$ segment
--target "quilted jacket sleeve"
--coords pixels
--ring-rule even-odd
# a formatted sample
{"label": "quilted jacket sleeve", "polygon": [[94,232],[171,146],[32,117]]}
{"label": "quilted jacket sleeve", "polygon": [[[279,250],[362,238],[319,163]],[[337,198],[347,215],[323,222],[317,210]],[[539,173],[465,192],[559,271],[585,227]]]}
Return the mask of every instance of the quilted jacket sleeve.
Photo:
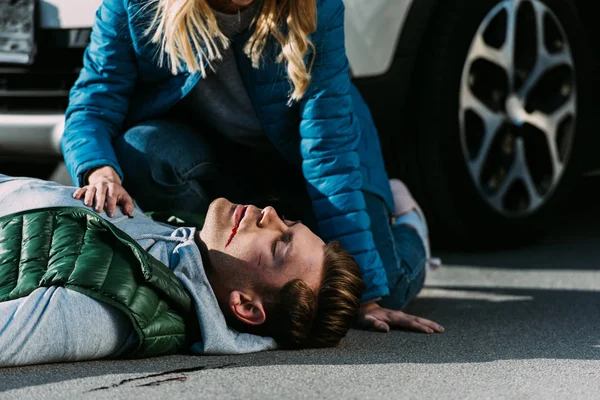
{"label": "quilted jacket sleeve", "polygon": [[360,161],[357,149],[361,133],[359,123],[354,113],[350,90],[351,85],[348,62],[345,51],[344,30],[344,6],[342,0],[330,1],[334,6],[319,17],[319,25],[324,19],[325,31],[315,42],[316,52],[311,85],[301,104],[301,122],[300,126],[302,166],[322,236],[325,241],[337,240],[353,255],[361,268],[367,288],[362,300],[366,301],[389,294],[386,275],[380,256],[375,247],[362,189],[362,176],[360,170]]}
{"label": "quilted jacket sleeve", "polygon": [[125,3],[128,0],[104,0],[97,13],[89,45],[85,52],[83,69],[70,94],[70,101],[66,116],[66,124],[61,145],[67,167],[75,184],[81,186],[85,172],[92,168],[107,165],[112,166],[122,178],[122,173],[112,146],[112,139],[120,132],[129,107],[129,99],[133,92],[137,78],[137,65],[130,35]]}

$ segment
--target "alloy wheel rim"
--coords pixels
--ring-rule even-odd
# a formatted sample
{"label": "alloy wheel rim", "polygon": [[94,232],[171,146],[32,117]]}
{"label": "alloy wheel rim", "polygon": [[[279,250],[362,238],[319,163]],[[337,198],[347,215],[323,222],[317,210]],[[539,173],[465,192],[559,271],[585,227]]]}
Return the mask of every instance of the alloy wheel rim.
{"label": "alloy wheel rim", "polygon": [[540,0],[505,0],[496,5],[486,16],[480,25],[470,46],[461,78],[459,105],[459,122],[462,154],[471,178],[481,196],[496,212],[509,217],[522,217],[533,213],[549,200],[560,181],[568,163],[574,138],[577,112],[577,92],[575,67],[569,42],[561,23],[553,11]]}

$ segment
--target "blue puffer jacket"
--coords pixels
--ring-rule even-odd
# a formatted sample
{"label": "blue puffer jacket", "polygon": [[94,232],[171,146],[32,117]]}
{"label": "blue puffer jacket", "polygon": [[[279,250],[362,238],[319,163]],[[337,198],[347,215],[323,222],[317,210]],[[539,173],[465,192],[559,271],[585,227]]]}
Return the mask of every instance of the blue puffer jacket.
{"label": "blue puffer jacket", "polygon": [[[382,197],[391,211],[393,205],[376,130],[366,105],[350,79],[344,39],[344,6],[342,0],[318,0],[318,30],[311,36],[316,49],[311,85],[303,100],[289,107],[287,103],[290,87],[285,69],[273,60],[277,50],[272,42],[265,50],[263,66],[254,70],[242,49],[246,40],[235,40],[235,52],[242,77],[258,116],[268,137],[286,159],[302,168],[324,241],[339,240],[355,257],[363,271],[363,276],[368,288],[362,300],[366,301],[389,293],[385,271],[374,243],[362,190],[370,191]],[[62,148],[68,169],[76,185],[81,185],[86,170],[109,164],[122,176],[112,144],[113,139],[135,124],[161,115],[183,98],[196,84],[201,76],[183,69],[173,76],[167,69],[155,66],[157,47],[143,34],[152,19],[146,0],[104,0],[97,13],[90,44],[85,54],[83,70],[71,93]]]}

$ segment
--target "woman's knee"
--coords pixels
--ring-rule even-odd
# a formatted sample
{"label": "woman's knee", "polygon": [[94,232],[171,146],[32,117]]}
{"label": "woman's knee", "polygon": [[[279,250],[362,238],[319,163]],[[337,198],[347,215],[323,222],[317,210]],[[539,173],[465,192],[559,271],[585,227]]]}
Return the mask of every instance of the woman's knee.
{"label": "woman's knee", "polygon": [[212,148],[200,132],[196,132],[196,129],[184,122],[166,119],[167,120],[156,120],[144,122],[131,128],[115,141],[115,151],[126,176],[129,171],[134,174],[140,167],[150,169],[154,175],[158,175],[169,182],[178,183],[187,179],[186,173],[200,164],[214,162],[214,152]]}
{"label": "woman's knee", "polygon": [[173,208],[198,212],[207,207],[209,200],[205,192],[192,172],[202,170],[209,170],[214,157],[209,145],[188,124],[169,120],[147,121],[130,129],[116,140],[114,146],[124,177],[124,186],[145,210],[155,210]]}

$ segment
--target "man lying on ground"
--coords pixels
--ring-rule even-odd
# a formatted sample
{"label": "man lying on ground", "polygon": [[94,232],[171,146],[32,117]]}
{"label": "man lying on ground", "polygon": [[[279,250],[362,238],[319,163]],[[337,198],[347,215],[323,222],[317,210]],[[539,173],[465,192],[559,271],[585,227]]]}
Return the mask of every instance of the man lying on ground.
{"label": "man lying on ground", "polygon": [[358,266],[350,255],[336,243],[326,244],[301,223],[281,220],[273,208],[235,205],[224,199],[217,199],[211,204],[202,230],[179,228],[156,222],[136,208],[132,218],[118,211],[114,217],[95,213],[73,197],[75,188],[41,180],[0,175],[0,366],[9,366],[122,357],[141,357],[187,351],[206,354],[243,353],[272,349],[278,346],[287,348],[336,346],[356,320],[364,287]]}

